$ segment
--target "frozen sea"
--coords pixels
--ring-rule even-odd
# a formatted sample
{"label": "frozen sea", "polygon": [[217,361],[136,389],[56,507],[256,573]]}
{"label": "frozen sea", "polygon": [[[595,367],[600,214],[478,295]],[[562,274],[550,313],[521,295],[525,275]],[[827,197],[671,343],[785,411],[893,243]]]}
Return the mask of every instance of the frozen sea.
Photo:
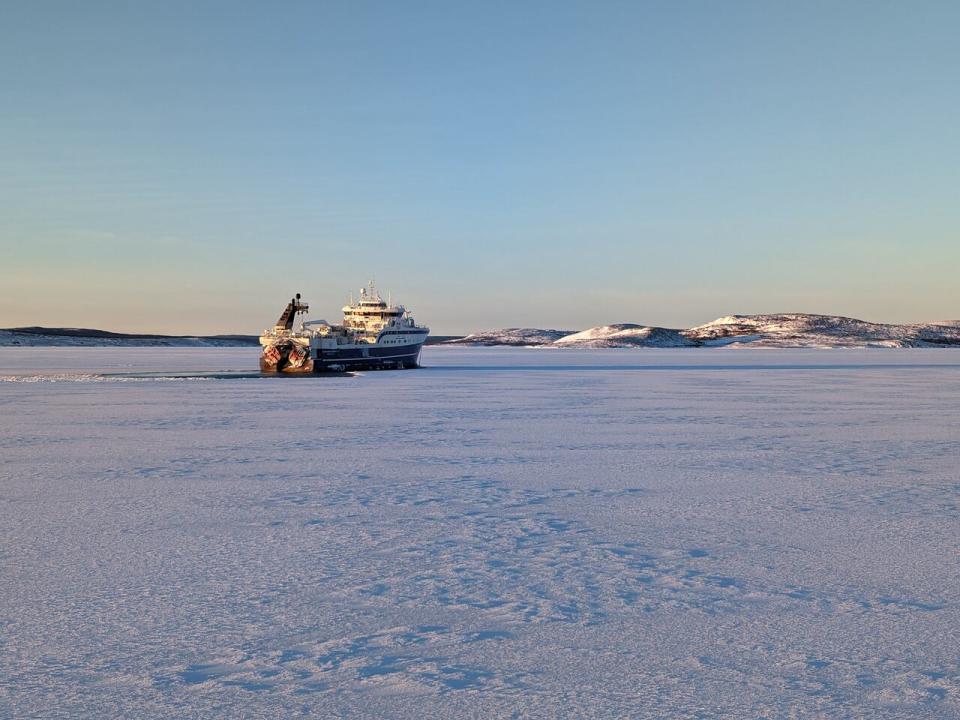
{"label": "frozen sea", "polygon": [[0,717],[367,718],[960,718],[960,350],[559,350],[427,348],[421,370],[365,373],[347,377],[265,378],[243,375],[256,369],[257,349],[3,348],[0,359]]}

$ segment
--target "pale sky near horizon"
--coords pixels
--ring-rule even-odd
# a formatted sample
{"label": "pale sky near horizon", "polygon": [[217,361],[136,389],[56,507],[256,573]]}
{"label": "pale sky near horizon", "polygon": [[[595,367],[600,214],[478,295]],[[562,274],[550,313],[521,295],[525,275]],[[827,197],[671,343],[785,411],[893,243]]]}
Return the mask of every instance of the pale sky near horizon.
{"label": "pale sky near horizon", "polygon": [[893,322],[960,319],[960,2],[203,2],[38,2],[4,3],[0,16],[0,326],[45,325],[178,333],[255,333],[275,320],[288,297],[298,290],[312,303],[312,317],[336,320],[348,292],[373,278],[438,334],[517,325],[574,329],[621,321],[686,328],[731,313],[816,312]]}

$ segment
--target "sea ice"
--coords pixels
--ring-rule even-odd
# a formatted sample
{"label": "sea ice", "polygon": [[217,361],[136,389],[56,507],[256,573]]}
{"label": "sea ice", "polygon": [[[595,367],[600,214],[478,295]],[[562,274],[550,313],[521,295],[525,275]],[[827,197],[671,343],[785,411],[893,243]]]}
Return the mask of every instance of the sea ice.
{"label": "sea ice", "polygon": [[315,717],[954,718],[960,715],[960,575],[960,354],[947,350],[547,350],[427,347],[421,370],[303,378],[230,377],[256,368],[257,349],[0,348],[0,717]]}

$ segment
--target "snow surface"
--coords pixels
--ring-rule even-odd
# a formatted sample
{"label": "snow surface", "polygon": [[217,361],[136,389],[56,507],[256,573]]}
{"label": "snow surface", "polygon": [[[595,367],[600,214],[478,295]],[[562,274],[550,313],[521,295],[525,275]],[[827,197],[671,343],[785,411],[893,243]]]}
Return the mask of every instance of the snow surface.
{"label": "snow surface", "polygon": [[327,378],[178,379],[255,368],[258,349],[6,348],[0,356],[0,717],[309,717],[956,718],[960,713],[960,476],[960,355],[932,350],[764,351],[578,350],[556,353],[497,348],[425,347],[423,369]]}

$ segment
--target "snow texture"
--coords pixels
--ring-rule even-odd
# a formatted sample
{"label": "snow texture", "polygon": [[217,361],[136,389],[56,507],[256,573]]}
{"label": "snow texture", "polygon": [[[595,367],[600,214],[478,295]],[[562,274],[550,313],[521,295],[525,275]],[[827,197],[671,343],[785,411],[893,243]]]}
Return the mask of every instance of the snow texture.
{"label": "snow texture", "polygon": [[960,534],[960,356],[935,350],[763,351],[579,350],[548,353],[520,349],[425,347],[423,369],[329,377],[273,378],[230,376],[256,368],[257,349],[5,348],[0,355],[0,626],[0,717],[645,718],[955,718],[960,716]]}

